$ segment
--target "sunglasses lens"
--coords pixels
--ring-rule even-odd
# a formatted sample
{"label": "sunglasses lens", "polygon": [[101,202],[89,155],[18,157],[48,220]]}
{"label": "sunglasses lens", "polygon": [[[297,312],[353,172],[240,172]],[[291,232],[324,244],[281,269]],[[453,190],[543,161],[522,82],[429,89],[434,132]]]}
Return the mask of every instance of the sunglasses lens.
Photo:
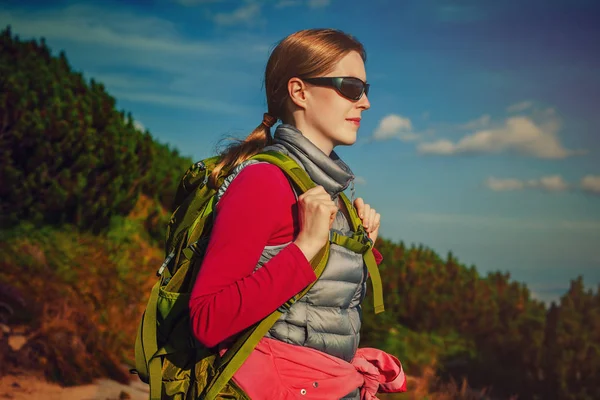
{"label": "sunglasses lens", "polygon": [[358,79],[350,78],[344,78],[341,82],[339,90],[345,96],[349,98],[354,100],[358,100],[361,96],[365,87],[364,83]]}

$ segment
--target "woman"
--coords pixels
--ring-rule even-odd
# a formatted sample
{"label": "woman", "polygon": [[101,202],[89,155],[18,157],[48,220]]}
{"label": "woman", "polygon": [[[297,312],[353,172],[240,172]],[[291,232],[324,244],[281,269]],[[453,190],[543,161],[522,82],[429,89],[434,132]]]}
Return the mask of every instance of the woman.
{"label": "woman", "polygon": [[[197,339],[208,347],[225,346],[235,335],[268,315],[314,281],[316,277],[309,262],[327,242],[331,228],[346,234],[351,232],[347,212],[339,201],[339,194],[351,184],[354,178],[350,168],[333,152],[334,146],[355,144],[362,112],[370,108],[364,62],[366,58],[363,46],[351,36],[333,29],[312,29],[294,33],[281,41],[272,53],[266,67],[265,82],[268,110],[261,123],[245,141],[228,149],[208,182],[216,187],[216,177],[222,167],[233,166],[233,172],[221,186],[212,233],[190,300],[192,328]],[[291,307],[274,326],[233,378],[253,398],[294,398],[294,394],[314,398],[359,398],[364,383],[350,379],[357,376],[356,358],[360,334],[360,305],[365,295],[367,275],[364,271],[362,256],[333,245],[325,272],[305,297]],[[297,197],[290,183],[281,170],[268,163],[243,162],[253,155],[264,150],[281,151],[296,160],[318,186]],[[314,379],[309,391],[288,385],[281,375],[291,371],[291,376],[306,374],[311,378],[318,376],[314,362],[327,372],[331,386],[345,391],[333,397]],[[354,204],[371,239],[376,241],[380,225],[380,215],[359,197]],[[387,380],[399,383],[401,368],[394,358],[397,373]],[[305,357],[307,367],[300,372],[297,368],[303,361],[292,357]],[[282,121],[271,137],[270,129],[278,119]],[[273,376],[278,376],[283,383],[273,384]],[[377,263],[381,262],[381,255],[375,251]],[[345,390],[342,381],[351,383]]]}

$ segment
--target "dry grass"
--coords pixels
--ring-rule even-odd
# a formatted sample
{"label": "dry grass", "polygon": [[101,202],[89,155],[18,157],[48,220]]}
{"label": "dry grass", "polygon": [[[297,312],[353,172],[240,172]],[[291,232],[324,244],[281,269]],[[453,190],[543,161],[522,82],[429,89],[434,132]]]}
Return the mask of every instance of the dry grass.
{"label": "dry grass", "polygon": [[[106,377],[125,383],[132,377],[121,365],[133,362],[133,347],[138,322],[155,279],[154,272],[163,259],[160,250],[151,246],[139,235],[126,243],[75,231],[68,228],[39,230],[34,227],[25,227],[12,236],[0,242],[0,267],[5,273],[0,278],[0,284],[10,288],[10,294],[0,299],[11,308],[12,314],[7,322],[10,326],[0,339],[1,364],[0,375],[20,371],[38,371],[51,381],[66,385],[89,383],[95,378]],[[26,333],[27,341],[20,349],[14,350],[7,346],[7,335],[18,323],[27,325]],[[137,218],[144,218],[144,213],[137,209]],[[136,224],[135,218],[127,221]]]}

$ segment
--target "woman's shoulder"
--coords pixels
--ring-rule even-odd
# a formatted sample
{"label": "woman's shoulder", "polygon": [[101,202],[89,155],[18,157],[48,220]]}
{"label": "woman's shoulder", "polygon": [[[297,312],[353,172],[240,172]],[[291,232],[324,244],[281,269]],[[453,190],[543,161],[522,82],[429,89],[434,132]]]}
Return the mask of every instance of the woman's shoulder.
{"label": "woman's shoulder", "polygon": [[236,196],[243,192],[244,197],[260,197],[264,195],[268,195],[269,199],[274,200],[283,201],[287,199],[295,200],[291,184],[286,175],[280,168],[275,165],[265,162],[261,162],[246,165],[231,182],[224,195]]}
{"label": "woman's shoulder", "polygon": [[251,183],[259,187],[265,187],[272,188],[275,186],[280,186],[284,188],[289,188],[291,191],[290,182],[285,173],[280,168],[273,164],[266,162],[259,162],[245,166],[236,178],[236,180],[243,181],[247,184]]}

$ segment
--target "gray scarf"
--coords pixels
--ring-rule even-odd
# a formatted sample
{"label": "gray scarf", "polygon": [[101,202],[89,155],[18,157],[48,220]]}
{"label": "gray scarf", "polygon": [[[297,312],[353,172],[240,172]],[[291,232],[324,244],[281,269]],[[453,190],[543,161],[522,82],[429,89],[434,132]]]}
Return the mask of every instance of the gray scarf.
{"label": "gray scarf", "polygon": [[350,169],[338,156],[334,151],[328,156],[303,135],[296,127],[288,124],[280,124],[276,129],[274,135],[274,143],[266,148],[262,151],[278,151],[292,157],[308,174],[315,183],[322,186],[334,199],[352,183],[354,179],[354,175]]}

